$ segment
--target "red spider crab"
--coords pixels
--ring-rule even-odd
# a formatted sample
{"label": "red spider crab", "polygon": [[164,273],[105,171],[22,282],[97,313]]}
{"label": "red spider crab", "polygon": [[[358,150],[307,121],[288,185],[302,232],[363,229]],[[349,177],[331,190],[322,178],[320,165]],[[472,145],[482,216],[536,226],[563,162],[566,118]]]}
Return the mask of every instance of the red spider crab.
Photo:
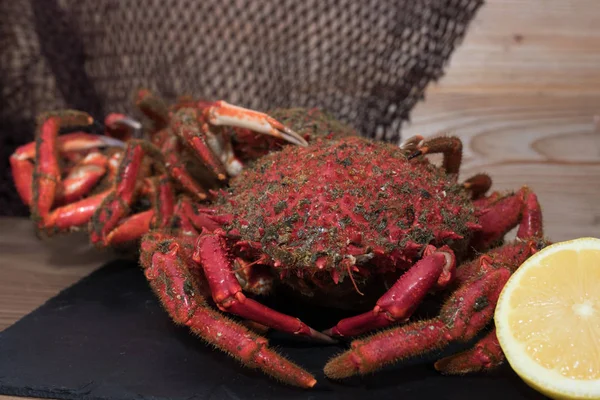
{"label": "red spider crab", "polygon": [[192,202],[208,200],[211,196],[209,189],[241,171],[243,162],[257,157],[288,142],[306,146],[306,140],[268,115],[231,105],[223,101],[209,103],[186,98],[168,108],[163,101],[146,90],[140,90],[136,97],[136,105],[152,122],[150,128],[142,130],[142,124],[121,114],[109,114],[105,120],[105,135],[95,135],[79,131],[59,135],[59,130],[90,126],[93,122],[92,117],[85,112],[70,110],[42,114],[39,118],[35,141],[19,147],[10,159],[15,185],[23,201],[31,207],[31,213],[38,229],[48,234],[75,229],[89,229],[91,241],[99,245],[110,246],[133,243],[152,228],[166,227],[172,216],[190,212]]}
{"label": "red spider crab", "polygon": [[[498,295],[510,275],[523,261],[548,243],[543,239],[541,210],[535,195],[526,186],[514,193],[485,195],[492,182],[486,175],[478,175],[461,184],[457,182],[462,150],[461,140],[450,136],[430,139],[412,138],[399,147],[358,137],[317,137],[308,147],[290,146],[263,156],[230,181],[229,189],[221,190],[210,207],[200,208],[172,221],[171,230],[152,231],[142,239],[140,260],[151,286],[175,322],[186,326],[207,341],[250,367],[258,368],[283,382],[302,387],[313,387],[316,378],[269,348],[267,340],[209,306],[210,300],[220,310],[273,329],[325,341],[335,337],[351,337],[386,328],[375,335],[353,341],[349,350],[327,362],[325,375],[334,379],[370,372],[390,363],[456,342],[469,342],[491,322]],[[358,305],[374,297],[370,311],[342,320],[325,332],[317,332],[300,320],[270,308],[253,299],[251,294],[268,292],[276,281],[307,298],[334,304]],[[490,369],[504,360],[493,329],[468,351],[436,362],[436,369],[446,373],[460,373]],[[439,316],[425,321],[405,323],[428,293],[440,290],[448,292]],[[502,245],[504,233],[519,225],[516,241]],[[424,155],[443,152],[443,166],[434,166]]]}

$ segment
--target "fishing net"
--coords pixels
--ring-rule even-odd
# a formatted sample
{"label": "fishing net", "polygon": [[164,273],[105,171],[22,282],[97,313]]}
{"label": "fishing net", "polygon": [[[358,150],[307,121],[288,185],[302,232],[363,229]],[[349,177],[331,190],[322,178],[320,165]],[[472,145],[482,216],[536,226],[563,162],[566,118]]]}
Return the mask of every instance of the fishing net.
{"label": "fishing net", "polygon": [[428,83],[441,77],[445,65],[483,0],[387,0],[367,1],[345,0],[236,0],[232,1],[152,0],[23,0],[0,2],[0,110],[1,154],[0,215],[27,215],[28,209],[21,204],[13,186],[7,159],[17,146],[33,140],[35,114],[53,109],[72,108],[84,110],[101,120],[108,111],[132,113],[132,92],[139,87],[148,87],[171,101],[183,93],[210,99],[221,99],[258,110],[292,106],[320,107],[357,128],[363,135],[385,141],[399,141],[402,127],[415,103],[421,99]]}

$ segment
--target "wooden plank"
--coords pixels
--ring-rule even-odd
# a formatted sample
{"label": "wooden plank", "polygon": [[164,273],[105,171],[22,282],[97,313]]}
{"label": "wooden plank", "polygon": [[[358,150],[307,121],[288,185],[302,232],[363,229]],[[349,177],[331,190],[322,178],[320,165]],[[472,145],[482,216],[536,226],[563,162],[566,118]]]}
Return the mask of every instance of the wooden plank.
{"label": "wooden plank", "polygon": [[600,91],[600,29],[596,21],[600,21],[600,3],[596,0],[488,0],[480,9],[471,25],[464,41],[453,54],[446,74],[439,85],[432,86],[428,91],[429,97],[436,92],[453,93],[527,93],[560,95],[565,94],[575,94],[579,96],[586,94],[597,95]]}
{"label": "wooden plank", "polygon": [[100,266],[105,262],[116,257],[112,252],[94,249],[87,243],[88,239],[82,234],[55,237],[47,240],[39,240],[34,234],[32,222],[25,218],[3,218],[0,221],[0,271],[2,277],[0,281],[0,331],[41,305],[48,299]]}

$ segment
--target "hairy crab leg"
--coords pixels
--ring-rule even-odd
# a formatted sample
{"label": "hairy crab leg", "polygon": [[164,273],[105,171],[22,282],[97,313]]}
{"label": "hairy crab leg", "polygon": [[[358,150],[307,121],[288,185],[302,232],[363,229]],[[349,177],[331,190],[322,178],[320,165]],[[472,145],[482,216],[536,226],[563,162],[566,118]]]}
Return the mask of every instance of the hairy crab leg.
{"label": "hairy crab leg", "polygon": [[377,302],[373,310],[356,316],[343,319],[334,327],[323,332],[330,336],[355,336],[370,330],[386,327],[395,323],[407,320],[431,289],[435,287],[439,280],[444,280],[442,287],[451,280],[456,262],[454,252],[445,246],[441,249],[428,250],[428,255],[420,260],[401,276],[397,281]]}
{"label": "hairy crab leg", "polygon": [[212,133],[212,127],[221,126],[227,126],[250,129],[255,132],[272,136],[297,145],[306,146],[307,142],[299,135],[281,123],[266,114],[252,110],[232,105],[224,101],[218,101],[207,106],[199,116],[196,108],[181,108],[174,113],[173,120],[174,131],[200,158],[212,171],[219,180],[225,180],[228,175],[233,176],[238,175],[242,168],[242,163],[236,158],[228,138]]}
{"label": "hairy crab leg", "polygon": [[167,175],[164,174],[158,177],[149,178],[145,180],[144,194],[150,198],[153,205],[152,209],[137,213],[120,220],[116,227],[106,234],[106,243],[109,245],[116,245],[135,241],[139,239],[153,228],[166,228],[174,214],[175,204],[175,198],[173,188]]}
{"label": "hairy crab leg", "polygon": [[99,152],[91,152],[73,168],[63,180],[61,185],[57,189],[54,205],[60,205],[74,202],[81,199],[85,195],[90,192],[105,174],[107,170],[108,157]]}
{"label": "hairy crab leg", "polygon": [[179,152],[178,145],[178,138],[174,136],[170,136],[165,139],[161,147],[161,151],[165,156],[165,166],[169,172],[170,176],[181,184],[186,191],[200,201],[206,200],[208,198],[208,194],[204,188],[194,180],[187,171],[185,166],[180,160],[178,156]]}
{"label": "hairy crab leg", "polygon": [[44,221],[44,228],[47,230],[54,229],[59,231],[74,227],[78,227],[86,225],[91,219],[93,214],[102,203],[106,197],[110,194],[110,190],[108,190],[85,198],[77,202],[71,203],[53,210],[47,216]]}
{"label": "hairy crab leg", "polygon": [[214,216],[208,214],[197,209],[197,206],[191,202],[189,198],[185,196],[181,196],[176,207],[175,215],[177,216],[177,229],[182,229],[186,232],[195,233],[205,230],[212,232],[222,227],[224,221],[220,220]]}
{"label": "hairy crab leg", "polygon": [[251,320],[280,331],[309,337],[324,342],[330,343],[335,342],[331,338],[311,328],[297,318],[292,317],[276,311],[252,299],[246,297],[242,292],[242,288],[235,276],[230,256],[228,252],[224,238],[218,233],[204,233],[198,239],[195,252],[193,258],[203,269],[210,286],[213,299],[221,311],[229,312]]}
{"label": "hairy crab leg", "polygon": [[153,145],[145,141],[135,139],[128,142],[117,173],[115,184],[110,194],[104,201],[94,214],[91,221],[90,230],[90,238],[92,243],[99,244],[108,245],[107,235],[118,225],[120,220],[128,214],[138,192],[138,182],[142,169],[143,160],[145,155],[149,154],[156,163],[161,166],[164,165],[160,150]]}
{"label": "hairy crab leg", "polygon": [[482,197],[489,190],[492,185],[492,181],[488,174],[477,174],[463,182],[462,186],[467,190],[471,191],[472,199],[476,200]]}
{"label": "hairy crab leg", "polygon": [[[166,166],[171,176],[182,184],[189,193],[201,200],[205,200],[208,196],[205,190],[190,176],[185,167],[179,160],[177,156],[178,144],[177,136],[183,139],[220,180],[226,180],[225,170],[206,141],[205,135],[200,135],[200,126],[198,122],[198,115],[195,108],[187,106],[178,107],[172,115],[163,99],[146,89],[142,89],[137,92],[135,102],[138,108],[155,123],[155,131],[158,137],[166,129],[172,130],[175,135],[167,134],[162,140],[161,150],[165,156]],[[172,121],[172,128],[167,127]]]}
{"label": "hairy crab leg", "polygon": [[[484,236],[483,239],[475,237],[473,245],[483,249],[488,243],[492,243],[504,234],[494,237],[493,232],[508,231],[518,225],[517,236],[517,240],[525,241],[543,237],[543,225],[541,208],[535,194],[525,187],[519,190],[516,195],[505,197],[501,197],[494,193],[491,197],[496,199],[494,204],[490,205],[492,208],[486,213],[487,217],[482,220],[483,224],[483,233],[491,232],[488,236]],[[467,281],[477,272],[478,266],[471,263],[457,269],[455,283],[459,285]],[[481,262],[488,260],[486,257]]]}
{"label": "hairy crab leg", "polygon": [[117,226],[109,232],[107,233],[105,241],[106,245],[112,246],[132,242],[141,238],[146,233],[150,231],[155,215],[155,211],[151,209],[133,214],[121,220]]}
{"label": "hairy crab leg", "polygon": [[210,138],[209,135],[214,136],[210,134],[208,127],[199,124],[199,116],[196,108],[180,108],[173,116],[172,122],[173,132],[183,140],[186,144],[200,159],[211,171],[219,180],[223,181],[227,179],[227,172],[224,166],[217,156],[213,148],[209,142]]}
{"label": "hairy crab leg", "polygon": [[[192,268],[195,264],[192,259],[195,248],[196,237],[189,235],[180,235],[176,232],[167,228],[166,230],[154,230],[146,233],[143,237],[140,243],[140,262],[142,266],[146,266],[151,265],[152,258],[155,252],[169,247],[172,242],[176,242],[179,246],[179,250],[176,257],[181,260],[181,265],[184,265],[190,271],[199,271],[201,268]],[[201,292],[203,296],[210,295],[209,290]]]}
{"label": "hairy crab leg", "polygon": [[[172,241],[176,241],[180,246],[178,256],[191,274],[199,290],[200,295],[207,301],[211,298],[210,288],[202,270],[192,259],[197,236],[189,235],[185,234],[181,235],[182,231],[175,237],[173,230],[154,230],[146,234],[141,243],[142,247],[141,255],[145,258],[141,262],[142,265],[150,265],[152,255],[156,248],[157,243],[161,243],[162,246],[168,246]],[[248,320],[242,320],[241,323],[248,328],[260,334],[265,334],[270,328],[256,322]]]}
{"label": "hairy crab leg", "polygon": [[170,222],[173,216],[175,207],[175,192],[168,175],[164,174],[150,180],[152,185],[156,186],[156,189],[151,192],[155,195],[152,201],[155,211],[155,218],[152,223],[153,228],[166,228]]}
{"label": "hairy crab leg", "polygon": [[145,273],[150,285],[175,323],[187,326],[208,343],[235,358],[249,368],[257,368],[269,375],[285,383],[305,388],[313,387],[316,383],[315,377],[269,348],[267,340],[238,323],[211,309],[203,298],[194,278],[179,256],[181,246],[176,241],[172,241],[166,246],[145,242],[149,236],[145,236],[142,245],[143,252],[151,251],[150,255],[142,254],[141,258]]}
{"label": "hairy crab leg", "polygon": [[[518,233],[518,237],[526,238],[540,235],[542,231],[542,215],[540,206],[536,195],[528,187],[523,187],[513,195],[501,196],[496,193],[492,194],[492,201],[484,202],[485,198],[476,203],[476,208],[478,215],[479,223],[483,228],[475,234],[472,245],[479,250],[484,250],[502,237],[509,231],[521,222]],[[528,224],[522,224],[523,219],[529,221]]]}
{"label": "hairy crab leg", "polygon": [[230,176],[237,176],[241,171],[244,166],[234,153],[231,141],[223,135],[216,135],[211,132],[211,126],[228,126],[245,129],[258,133],[268,135],[301,146],[307,146],[306,140],[292,130],[273,118],[266,114],[237,106],[232,105],[224,101],[218,101],[205,107],[203,114],[204,121],[202,124],[202,131],[206,135],[208,144],[215,154],[219,154],[221,163],[222,163]]}
{"label": "hairy crab leg", "polygon": [[[499,365],[505,360],[493,328],[493,330],[476,342],[472,348],[457,354],[446,357],[436,362],[435,366],[438,371],[448,374],[460,374],[484,371]],[[489,253],[459,269],[463,269],[472,273],[471,278],[462,280],[463,287],[468,286],[473,276],[489,273],[497,268],[505,268],[511,274],[530,256],[537,252],[539,248],[549,244],[540,237],[528,237],[528,241],[521,238],[517,241],[494,249]],[[523,226],[530,225],[525,220]],[[464,272],[458,275],[465,276]],[[492,304],[495,308],[496,301]]]}
{"label": "hairy crab leg", "polygon": [[505,358],[497,338],[494,328],[475,344],[473,348],[455,355],[449,356],[437,361],[435,365],[436,370],[448,374],[463,374],[483,371],[492,369],[502,364]]}
{"label": "hairy crab leg", "polygon": [[[105,197],[107,193],[100,193],[85,199],[72,203],[89,193],[105,173],[107,161],[106,157],[93,150],[104,147],[113,146],[122,147],[124,143],[111,137],[88,134],[83,132],[74,132],[58,136],[60,128],[89,125],[93,120],[87,113],[69,110],[63,112],[43,114],[40,118],[35,142],[20,147],[11,157],[11,164],[17,189],[24,202],[30,205],[33,217],[37,220],[37,227],[50,231],[82,226],[86,223],[97,206]],[[72,169],[66,178],[62,181],[59,163],[59,156],[92,150],[81,162]],[[70,203],[52,210],[53,206]]]}
{"label": "hairy crab leg", "polygon": [[439,153],[443,153],[443,167],[448,174],[458,174],[462,160],[462,142],[459,138],[451,136],[451,137],[443,136],[441,137],[437,137],[426,140],[419,144],[416,151],[415,151],[407,157],[410,159],[418,157],[422,155]]}
{"label": "hairy crab leg", "polygon": [[39,117],[38,129],[36,130],[35,151],[34,180],[32,184],[32,195],[31,211],[33,219],[37,221],[38,229],[44,225],[44,221],[51,209],[55,199],[56,190],[61,181],[61,174],[58,157],[57,137],[61,128],[79,126],[90,125],[93,121],[92,117],[87,113],[71,110],[45,114]]}

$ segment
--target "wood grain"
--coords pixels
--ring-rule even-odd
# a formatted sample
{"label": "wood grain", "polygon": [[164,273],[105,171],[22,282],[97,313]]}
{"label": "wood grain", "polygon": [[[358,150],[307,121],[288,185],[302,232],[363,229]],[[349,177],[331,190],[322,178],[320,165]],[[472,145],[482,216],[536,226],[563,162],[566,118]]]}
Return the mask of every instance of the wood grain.
{"label": "wood grain", "polygon": [[429,87],[425,101],[417,105],[403,133],[404,137],[421,134],[427,137],[442,134],[454,134],[464,141],[464,164],[460,175],[464,178],[482,170],[493,177],[495,190],[515,189],[526,184],[536,191],[543,208],[546,233],[554,241],[584,236],[600,236],[600,89],[600,26],[593,21],[600,21],[600,4],[594,0],[560,1],[556,0],[506,1],[488,1],[481,9],[464,41],[453,55],[445,76],[440,82]]}
{"label": "wood grain", "polygon": [[513,95],[523,93],[561,95],[586,95],[599,96],[600,76],[598,72],[600,64],[600,28],[597,21],[600,21],[600,6],[596,0],[490,0],[483,5],[470,26],[464,42],[454,53],[448,69],[440,84],[429,88],[429,99],[435,93],[501,93]]}
{"label": "wood grain", "polygon": [[526,95],[512,96],[508,95],[458,94],[437,93],[433,95],[414,113],[412,125],[406,132],[431,136],[443,133],[456,135],[464,141],[464,161],[460,176],[465,179],[477,172],[485,172],[493,176],[493,190],[517,189],[524,184],[536,191],[543,209],[546,234],[555,241],[584,236],[600,236],[600,131],[595,127],[594,114],[597,110],[587,98],[571,97],[557,99],[548,96]]}
{"label": "wood grain", "polygon": [[[584,236],[600,236],[600,24],[600,8],[597,0],[490,0],[481,8],[464,41],[454,54],[443,79],[428,88],[425,101],[417,105],[403,133],[404,137],[416,134],[428,136],[449,133],[459,136],[465,143],[463,179],[481,170],[493,176],[495,190],[514,189],[526,184],[536,191],[542,204],[547,235],[555,241]],[[82,236],[55,239],[48,242],[39,242],[33,233],[30,222],[24,219],[0,219],[0,331],[113,256],[85,246],[86,238]]]}
{"label": "wood grain", "polygon": [[24,218],[10,218],[2,217],[0,221],[0,280],[0,331],[42,304],[48,299],[100,266],[105,262],[115,257],[111,252],[93,249],[87,244],[88,238],[82,235],[61,236],[47,240],[40,240],[35,236],[31,220]]}

